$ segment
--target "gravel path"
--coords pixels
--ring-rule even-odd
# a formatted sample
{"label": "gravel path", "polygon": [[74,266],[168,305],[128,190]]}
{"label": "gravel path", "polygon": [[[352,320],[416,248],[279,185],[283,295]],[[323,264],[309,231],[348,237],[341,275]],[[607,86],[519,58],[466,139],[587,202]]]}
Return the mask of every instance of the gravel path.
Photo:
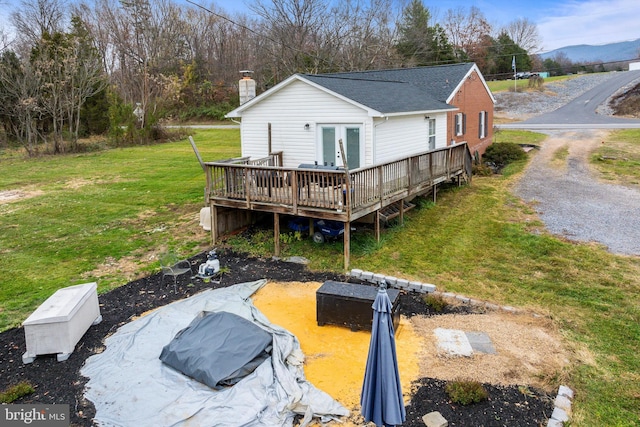
{"label": "gravel path", "polygon": [[[539,153],[533,158],[514,191],[517,196],[530,203],[537,211],[549,231],[572,240],[599,243],[606,246],[612,253],[628,255],[640,255],[640,190],[600,182],[588,163],[589,155],[606,137],[608,131],[584,130],[580,131],[547,131],[548,137],[544,142]],[[561,83],[547,84],[545,93],[496,93],[496,115],[520,120],[552,111],[611,77],[612,73],[581,76]],[[566,146],[570,152],[564,161],[554,160],[553,154]],[[598,114],[610,114],[608,106],[600,106]]]}

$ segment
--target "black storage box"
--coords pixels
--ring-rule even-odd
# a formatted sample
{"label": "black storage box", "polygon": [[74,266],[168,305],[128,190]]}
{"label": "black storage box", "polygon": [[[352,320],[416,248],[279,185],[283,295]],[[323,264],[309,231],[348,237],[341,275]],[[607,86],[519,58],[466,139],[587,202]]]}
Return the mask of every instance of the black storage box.
{"label": "black storage box", "polygon": [[[317,313],[317,323],[320,327],[328,324],[349,327],[352,331],[363,330],[372,330],[373,311],[372,305],[378,292],[378,287],[374,286],[354,284],[334,281],[327,281],[316,291]],[[400,291],[393,289],[387,289],[387,293],[391,302],[394,331],[398,328],[400,317]]]}

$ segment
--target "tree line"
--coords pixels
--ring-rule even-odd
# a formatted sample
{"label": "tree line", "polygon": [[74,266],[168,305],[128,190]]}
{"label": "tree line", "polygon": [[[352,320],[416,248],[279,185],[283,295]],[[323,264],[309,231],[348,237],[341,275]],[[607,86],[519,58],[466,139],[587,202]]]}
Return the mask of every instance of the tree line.
{"label": "tree line", "polygon": [[476,7],[451,9],[443,13],[428,7],[420,0],[412,0],[400,8],[393,0],[254,0],[244,13],[228,13],[212,4],[206,5],[195,0],[177,2],[170,0],[99,0],[69,4],[61,0],[23,0],[10,17],[12,35],[5,29],[0,36],[0,113],[5,141],[18,141],[31,156],[45,150],[54,153],[79,150],[78,139],[89,134],[108,133],[113,144],[145,143],[163,136],[158,124],[162,119],[220,118],[237,105],[237,84],[240,70],[252,70],[260,93],[294,73],[318,73],[476,62],[487,79],[512,77],[512,58],[520,71],[542,66],[535,54],[541,47],[536,25],[524,18],[498,28]]}

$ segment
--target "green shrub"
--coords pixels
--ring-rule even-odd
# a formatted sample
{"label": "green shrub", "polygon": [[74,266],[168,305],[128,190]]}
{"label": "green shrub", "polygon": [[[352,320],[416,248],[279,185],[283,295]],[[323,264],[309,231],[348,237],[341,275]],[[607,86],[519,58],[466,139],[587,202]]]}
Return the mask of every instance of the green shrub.
{"label": "green shrub", "polygon": [[22,397],[31,394],[36,390],[27,382],[23,381],[15,385],[9,387],[4,391],[0,393],[0,403],[11,403]]}
{"label": "green shrub", "polygon": [[490,176],[493,174],[493,170],[488,166],[485,164],[474,164],[472,167],[472,174],[478,176]]}
{"label": "green shrub", "polygon": [[429,293],[423,298],[426,304],[436,312],[439,313],[443,311],[447,307],[448,303],[446,301],[441,295]]}
{"label": "green shrub", "polygon": [[445,389],[449,397],[454,403],[458,403],[462,405],[467,405],[480,402],[488,398],[488,393],[481,383],[475,381],[459,380],[457,381],[448,382]]}
{"label": "green shrub", "polygon": [[483,157],[484,162],[493,163],[496,167],[500,169],[509,164],[526,158],[527,156],[523,149],[518,144],[512,143],[493,143],[487,148]]}

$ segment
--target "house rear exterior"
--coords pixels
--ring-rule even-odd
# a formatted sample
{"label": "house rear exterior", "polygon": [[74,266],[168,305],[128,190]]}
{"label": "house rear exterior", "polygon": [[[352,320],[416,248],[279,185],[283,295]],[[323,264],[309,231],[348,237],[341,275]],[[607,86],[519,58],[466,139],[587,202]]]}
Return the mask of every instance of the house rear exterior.
{"label": "house rear exterior", "polygon": [[472,153],[482,154],[491,141],[493,124],[493,105],[495,101],[476,65],[471,63],[431,67],[325,74],[296,74],[229,113],[226,117],[241,118],[242,155],[254,158],[263,158],[274,152],[282,152],[283,167],[295,167],[304,164],[347,166],[350,170],[384,163],[466,141]]}
{"label": "house rear exterior", "polygon": [[248,224],[257,216],[272,215],[274,227],[274,253],[279,254],[281,217],[307,218],[309,234],[314,235],[315,221],[336,221],[343,235],[345,268],[349,265],[350,231],[352,222],[368,222],[374,224],[376,238],[380,238],[380,223],[398,215],[400,222],[414,197],[431,195],[435,201],[437,186],[447,182],[471,182],[472,158],[482,154],[491,141],[494,99],[476,65],[468,63],[432,67],[326,74],[296,74],[230,112],[227,117],[241,119],[242,158],[203,163],[207,179],[206,199],[209,206],[212,241],[223,234]]}

